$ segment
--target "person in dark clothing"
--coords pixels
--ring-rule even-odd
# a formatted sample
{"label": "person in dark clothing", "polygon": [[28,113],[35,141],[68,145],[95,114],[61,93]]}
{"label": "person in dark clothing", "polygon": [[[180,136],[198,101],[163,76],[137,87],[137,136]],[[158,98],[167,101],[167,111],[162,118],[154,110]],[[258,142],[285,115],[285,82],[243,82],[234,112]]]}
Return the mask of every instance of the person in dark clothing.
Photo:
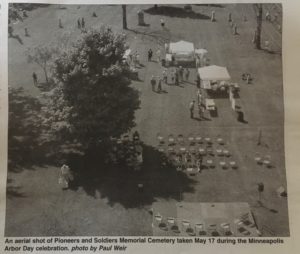
{"label": "person in dark clothing", "polygon": [[37,75],[34,71],[32,75],[33,79],[34,85],[37,86]]}
{"label": "person in dark clothing", "polygon": [[78,30],[79,29],[81,29],[81,22],[79,18],[77,21]]}
{"label": "person in dark clothing", "polygon": [[175,75],[175,85],[179,86],[179,74],[176,70]]}
{"label": "person in dark clothing", "polygon": [[61,19],[59,19],[59,28],[63,28]]}
{"label": "person in dark clothing", "polygon": [[160,77],[158,81],[157,92],[160,92],[158,93],[162,92],[162,80]]}
{"label": "person in dark clothing", "polygon": [[200,89],[200,80],[198,79],[195,80],[197,88]]}
{"label": "person in dark clothing", "polygon": [[82,18],[81,23],[82,28],[85,28],[85,20],[86,19]]}
{"label": "person in dark clothing", "polygon": [[148,61],[151,61],[152,60],[153,52],[151,48],[148,50]]}

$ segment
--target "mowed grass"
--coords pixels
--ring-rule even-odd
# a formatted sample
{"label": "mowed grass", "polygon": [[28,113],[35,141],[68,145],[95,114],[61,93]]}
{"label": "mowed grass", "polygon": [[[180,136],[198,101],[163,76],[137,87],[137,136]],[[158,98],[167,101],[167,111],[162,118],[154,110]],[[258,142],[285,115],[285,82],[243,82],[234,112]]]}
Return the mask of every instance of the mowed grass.
{"label": "mowed grass", "polygon": [[[42,44],[53,45],[73,42],[80,34],[77,25],[77,18],[85,17],[87,27],[97,28],[104,24],[111,26],[114,31],[126,33],[129,47],[139,52],[143,67],[139,69],[139,81],[133,82],[132,86],[140,91],[141,107],[136,113],[136,128],[147,146],[153,147],[157,146],[156,135],[181,134],[185,135],[196,134],[216,140],[220,135],[226,142],[226,146],[239,166],[238,170],[223,170],[218,167],[204,171],[192,178],[186,191],[182,191],[180,184],[180,177],[175,181],[172,177],[169,184],[176,183],[176,187],[168,185],[165,171],[160,175],[158,171],[145,177],[145,192],[161,202],[177,202],[179,192],[183,192],[181,197],[184,201],[197,202],[249,202],[260,230],[267,226],[276,236],[289,236],[287,200],[277,196],[276,189],[281,186],[286,187],[286,181],[284,157],[284,125],[282,67],[281,54],[270,54],[263,50],[257,51],[251,42],[255,26],[255,17],[252,6],[247,4],[233,4],[220,7],[193,5],[193,12],[203,14],[195,16],[204,18],[190,18],[179,14],[167,16],[156,15],[145,13],[145,21],[149,27],[137,27],[137,12],[142,9],[146,10],[152,7],[147,5],[131,5],[127,7],[129,31],[122,31],[122,6],[80,6],[70,5],[63,9],[56,5],[36,9],[28,13],[29,17],[14,26],[15,33],[21,37],[23,45],[13,38],[9,38],[9,87],[23,87],[31,96],[39,96],[40,91],[32,85],[32,71],[37,72],[40,82],[44,81],[42,72],[36,65],[27,63],[25,54],[26,48]],[[140,206],[125,206],[122,201],[126,192],[125,185],[133,199],[140,198],[134,194],[135,186],[130,186],[135,182],[130,178],[123,178],[123,182],[117,181],[120,185],[114,186],[115,181],[111,179],[104,180],[92,194],[83,188],[72,190],[62,191],[58,185],[58,176],[59,168],[48,166],[8,174],[8,192],[5,235],[10,236],[68,235],[151,235],[151,202]],[[243,110],[247,124],[238,122],[227,98],[215,99],[218,110],[218,117],[212,117],[206,112],[207,121],[198,121],[189,117],[188,105],[191,100],[196,98],[196,87],[194,81],[196,77],[196,70],[191,68],[190,80],[179,86],[163,85],[164,93],[159,94],[151,91],[150,82],[151,75],[161,75],[162,67],[156,62],[147,62],[147,50],[152,47],[153,52],[164,47],[164,42],[186,40],[195,43],[195,47],[205,47],[209,53],[210,63],[227,67],[233,81],[240,84],[241,89],[237,103]],[[263,41],[269,40],[276,51],[281,48],[281,34],[270,24],[263,22]],[[273,168],[258,167],[253,159],[256,152],[271,156]],[[263,198],[264,207],[256,207],[258,197],[257,182],[265,183]],[[234,35],[227,19],[230,11],[238,27],[238,35]],[[253,77],[253,84],[247,85],[241,79],[241,74],[248,71]],[[216,22],[212,22],[207,18],[213,9],[216,14]],[[166,21],[166,30],[160,27],[160,17]],[[175,190],[174,195],[162,195],[163,191]],[[28,27],[30,37],[24,37],[24,27]],[[58,29],[58,19],[62,19],[63,29]],[[261,131],[261,146],[257,145]],[[94,11],[98,17],[91,17]],[[167,183],[162,187],[162,181]],[[214,158],[217,163],[219,159]]]}

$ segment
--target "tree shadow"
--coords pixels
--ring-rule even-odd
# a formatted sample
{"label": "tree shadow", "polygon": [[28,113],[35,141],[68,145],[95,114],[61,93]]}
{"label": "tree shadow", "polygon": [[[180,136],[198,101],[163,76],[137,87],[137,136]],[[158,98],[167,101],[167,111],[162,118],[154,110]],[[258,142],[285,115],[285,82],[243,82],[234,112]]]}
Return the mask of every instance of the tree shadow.
{"label": "tree shadow", "polygon": [[11,186],[7,186],[6,190],[6,194],[8,199],[19,198],[24,198],[27,196],[22,192],[20,192],[21,187]]}
{"label": "tree shadow", "polygon": [[282,51],[281,50],[277,50],[265,48],[262,48],[261,50],[266,53],[272,55],[282,55]]}
{"label": "tree shadow", "polygon": [[144,12],[152,15],[160,15],[164,16],[182,18],[201,19],[210,19],[210,17],[204,14],[193,12],[195,11],[189,11],[184,9],[184,8],[172,6],[158,6],[157,8],[153,7],[149,8],[144,10]]}
{"label": "tree shadow", "polygon": [[19,9],[29,11],[39,8],[45,8],[49,6],[50,6],[50,4],[38,3],[10,3]]}
{"label": "tree shadow", "polygon": [[247,122],[244,117],[244,112],[241,110],[236,110],[237,117],[237,121],[244,124],[248,124],[248,120]]}
{"label": "tree shadow", "polygon": [[24,193],[20,192],[21,187],[11,186],[7,186],[10,184],[12,184],[13,180],[9,178],[7,179],[7,183],[6,192],[7,198],[11,199],[14,198],[22,198],[26,197]]}
{"label": "tree shadow", "polygon": [[15,39],[22,45],[23,45],[23,42],[20,36],[18,35],[12,34],[8,37]]}
{"label": "tree shadow", "polygon": [[199,121],[213,121],[211,119],[203,116],[201,117],[195,117],[192,119]]}
{"label": "tree shadow", "polygon": [[213,118],[217,118],[219,116],[218,111],[218,110],[216,107],[215,110],[210,110],[209,112],[211,117]]}
{"label": "tree shadow", "polygon": [[23,88],[9,88],[9,110],[8,133],[8,170],[16,172],[20,172],[25,168],[31,169],[35,165],[39,165],[41,166],[48,162],[46,159],[47,149],[41,145],[40,140],[41,131],[40,124],[40,116],[41,104],[39,100],[26,94]]}
{"label": "tree shadow", "polygon": [[49,79],[49,81],[47,82],[38,82],[36,86],[38,87],[36,88],[39,88],[41,92],[48,92],[52,90],[54,88],[55,84],[53,80]]}
{"label": "tree shadow", "polygon": [[[229,94],[228,90],[221,90],[219,89],[215,91],[213,90],[207,90],[207,93],[210,98],[217,99],[225,99],[229,98]],[[239,92],[234,92],[233,95],[235,99],[241,98],[240,97]]]}
{"label": "tree shadow", "polygon": [[[117,202],[127,208],[139,207],[152,204],[158,198],[172,199],[179,200],[182,192],[194,192],[193,184],[195,184],[195,180],[190,179],[187,175],[181,172],[177,172],[175,166],[168,162],[163,154],[159,152],[153,147],[143,144],[143,163],[141,169],[136,171],[123,165],[109,165],[104,163],[102,158],[99,157],[99,151],[93,155],[80,157],[76,156],[68,163],[74,171],[74,180],[70,188],[76,190],[81,187],[87,194],[96,198],[98,193],[102,199],[107,199],[109,205],[113,206]],[[143,189],[137,186],[142,183]]]}
{"label": "tree shadow", "polygon": [[224,8],[225,6],[221,4],[194,4],[197,6],[204,6],[211,7]]}

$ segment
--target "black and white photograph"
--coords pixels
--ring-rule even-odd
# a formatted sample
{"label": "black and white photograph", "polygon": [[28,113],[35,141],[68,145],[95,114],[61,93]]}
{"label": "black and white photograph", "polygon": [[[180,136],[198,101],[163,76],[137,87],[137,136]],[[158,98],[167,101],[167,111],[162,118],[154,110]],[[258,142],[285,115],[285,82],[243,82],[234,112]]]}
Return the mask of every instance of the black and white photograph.
{"label": "black and white photograph", "polygon": [[179,237],[289,237],[288,189],[286,175],[284,127],[284,94],[282,56],[283,9],[281,3],[159,4],[107,4],[89,5],[28,3],[9,3],[8,18],[8,157],[6,196],[5,237],[80,236],[156,236]]}

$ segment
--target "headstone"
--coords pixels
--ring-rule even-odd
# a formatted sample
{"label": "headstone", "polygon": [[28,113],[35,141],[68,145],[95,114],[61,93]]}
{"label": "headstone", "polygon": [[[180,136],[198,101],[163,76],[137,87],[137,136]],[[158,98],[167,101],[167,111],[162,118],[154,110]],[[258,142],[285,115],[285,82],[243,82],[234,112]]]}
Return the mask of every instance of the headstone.
{"label": "headstone", "polygon": [[59,19],[59,28],[63,28],[61,19]]}
{"label": "headstone", "polygon": [[233,28],[233,34],[236,35],[238,34],[237,29],[237,25],[235,24]]}
{"label": "headstone", "polygon": [[215,11],[212,11],[211,14],[211,21],[214,22],[216,21],[215,16]]}
{"label": "headstone", "polygon": [[228,22],[232,22],[232,14],[230,12],[228,15]]}

